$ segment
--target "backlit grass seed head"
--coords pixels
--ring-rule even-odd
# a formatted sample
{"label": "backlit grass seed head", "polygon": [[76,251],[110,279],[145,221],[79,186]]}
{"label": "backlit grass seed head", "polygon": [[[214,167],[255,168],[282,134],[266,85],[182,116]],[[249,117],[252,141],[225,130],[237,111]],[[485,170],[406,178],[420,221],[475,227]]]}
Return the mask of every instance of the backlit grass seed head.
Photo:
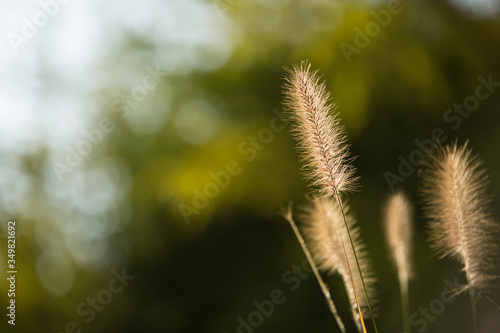
{"label": "backlit grass seed head", "polygon": [[[363,290],[363,286],[359,272],[356,268],[356,263],[353,250],[349,243],[349,239],[340,208],[336,201],[332,198],[323,200],[317,198],[306,208],[302,218],[306,226],[305,234],[313,256],[319,268],[332,274],[338,272],[344,281],[353,313],[357,313],[356,299],[353,291],[356,290],[359,302],[364,316],[369,317],[366,298]],[[354,217],[350,212],[348,205],[344,205],[344,211],[365,283],[370,301],[373,304],[376,294],[375,284],[376,280],[371,270],[371,266]],[[344,247],[346,252],[354,282],[354,288],[349,272],[344,251]],[[345,245],[342,244],[342,239]]]}
{"label": "backlit grass seed head", "polygon": [[354,190],[357,179],[354,175],[355,171],[351,164],[351,160],[346,140],[344,127],[340,125],[340,120],[338,114],[331,114],[335,106],[330,101],[330,95],[327,91],[325,83],[319,83],[320,76],[311,70],[311,66],[308,62],[304,61],[289,70],[283,89],[284,97],[284,104],[293,121],[291,131],[297,143],[300,157],[304,165],[306,178],[311,185],[318,188],[322,198]]}
{"label": "backlit grass seed head", "polygon": [[455,144],[439,149],[437,154],[432,157],[431,164],[424,175],[422,194],[426,205],[425,212],[430,221],[429,225],[431,246],[440,257],[449,257],[457,260],[464,265],[463,269],[467,276],[468,287],[476,291],[480,291],[491,286],[494,279],[498,279],[499,247],[499,225],[493,221],[490,206],[490,199],[487,191],[488,181],[486,172],[479,158],[472,156],[472,150],[468,149],[466,144],[460,148]]}
{"label": "backlit grass seed head", "polygon": [[387,203],[385,213],[385,226],[386,238],[390,248],[391,256],[397,268],[400,281],[407,281],[411,276],[411,258],[412,218],[411,219],[412,209],[408,200],[403,192],[397,192],[391,196]]}

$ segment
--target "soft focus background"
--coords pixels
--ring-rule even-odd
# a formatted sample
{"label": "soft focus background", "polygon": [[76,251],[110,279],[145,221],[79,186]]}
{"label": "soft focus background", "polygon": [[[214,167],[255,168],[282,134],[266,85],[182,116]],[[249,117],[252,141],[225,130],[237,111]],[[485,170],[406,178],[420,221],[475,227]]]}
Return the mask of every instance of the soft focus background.
{"label": "soft focus background", "polygon": [[[379,281],[379,332],[402,332],[397,278],[388,256],[382,225],[384,202],[392,190],[384,175],[397,173],[401,160],[418,159],[416,140],[430,140],[433,130],[441,128],[449,141],[467,142],[482,158],[491,178],[492,207],[500,207],[500,83],[479,91],[489,96],[475,100],[476,88],[483,80],[500,82],[500,2],[493,0],[420,1],[257,0],[37,1],[1,1],[0,106],[0,300],[2,332],[174,332],[339,332],[314,278],[301,267],[305,258],[288,224],[279,215],[280,206],[293,201],[296,208],[305,202],[306,187],[282,111],[281,97],[284,69],[306,58],[323,74],[344,123],[363,188],[348,197],[356,214]],[[428,246],[418,190],[418,167],[409,169],[396,187],[405,189],[415,204],[414,279],[410,286],[413,332],[472,332],[469,299],[463,295],[448,305],[441,300],[441,292],[453,281],[466,282],[458,264],[433,257]],[[7,325],[6,225],[9,218],[17,221],[17,247],[16,326]],[[484,299],[478,302],[480,332],[500,332],[500,310]],[[350,332],[355,332],[340,279],[328,278],[336,304]],[[450,113],[446,110],[465,101],[474,112]],[[114,275],[131,275],[119,292]],[[273,292],[281,297],[272,310],[268,307]],[[500,304],[498,287],[491,297]],[[500,209],[494,210],[495,218],[500,222]]]}

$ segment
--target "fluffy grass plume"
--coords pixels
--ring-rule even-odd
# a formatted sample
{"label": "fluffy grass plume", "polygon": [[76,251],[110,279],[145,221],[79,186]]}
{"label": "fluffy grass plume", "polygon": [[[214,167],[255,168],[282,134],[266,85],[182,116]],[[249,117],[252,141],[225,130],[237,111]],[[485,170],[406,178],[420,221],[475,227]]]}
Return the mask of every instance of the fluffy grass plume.
{"label": "fluffy grass plume", "polygon": [[311,70],[311,65],[303,60],[299,65],[294,66],[291,70],[287,69],[288,74],[284,86],[284,105],[288,111],[293,122],[291,128],[292,135],[296,139],[300,157],[306,170],[305,177],[313,187],[317,187],[322,198],[344,192],[352,191],[356,186],[355,169],[350,165],[351,160],[346,140],[344,127],[340,125],[338,114],[332,114],[335,105],[330,102],[330,94],[327,92],[325,82],[319,83],[320,76]]}
{"label": "fluffy grass plume", "polygon": [[498,243],[499,227],[493,220],[490,208],[490,200],[487,192],[488,180],[486,172],[482,167],[482,163],[478,157],[472,156],[472,150],[468,149],[466,144],[460,148],[456,144],[438,149],[438,153],[432,157],[431,165],[424,175],[424,183],[422,192],[426,206],[425,212],[430,221],[430,238],[431,246],[440,257],[449,257],[457,260],[462,264],[467,280],[467,285],[463,288],[469,292],[475,333],[478,329],[475,303],[480,294],[492,286],[492,281],[498,278],[497,269],[499,254]]}
{"label": "fluffy grass plume", "polygon": [[[350,274],[346,256],[350,266],[356,266],[356,262],[352,248],[349,246],[345,247],[345,254],[343,243],[349,239],[342,214],[341,210],[336,201],[331,199],[319,199],[313,200],[309,206],[305,208],[302,217],[306,225],[305,234],[311,249],[313,257],[319,268],[332,274],[338,272],[341,276],[345,285],[351,306],[352,312],[356,319],[359,328],[359,316],[356,311],[357,307],[355,289],[357,292],[358,300],[364,316],[369,316],[367,309],[368,304],[365,296],[362,291],[364,287],[358,270],[352,270],[352,281]],[[369,260],[360,236],[360,232],[355,219],[349,211],[349,206],[344,204],[344,210],[347,223],[349,227],[354,246],[370,300],[372,303],[376,293],[374,276],[371,271]]]}
{"label": "fluffy grass plume", "polygon": [[412,274],[411,267],[411,251],[412,225],[412,209],[408,199],[404,193],[401,191],[395,193],[390,196],[385,209],[385,228],[386,238],[390,248],[391,257],[397,269],[399,282],[401,291],[401,301],[403,321],[405,332],[410,333],[409,312],[409,305],[408,290],[409,280]]}
{"label": "fluffy grass plume", "polygon": [[488,288],[493,280],[497,278],[498,253],[498,226],[493,220],[490,207],[490,198],[487,191],[488,181],[486,170],[481,167],[482,163],[477,156],[472,156],[472,150],[467,148],[467,144],[459,148],[456,144],[438,149],[438,154],[432,157],[431,164],[424,175],[424,179],[422,192],[425,204],[425,212],[430,221],[430,239],[431,245],[440,258],[447,257],[459,260],[464,266],[468,282],[467,288],[479,291]]}
{"label": "fluffy grass plume", "polygon": [[412,208],[405,194],[400,191],[391,195],[387,203],[385,211],[385,228],[386,238],[390,248],[391,257],[395,264],[398,272],[399,281],[408,281],[411,276],[411,249],[412,227]]}

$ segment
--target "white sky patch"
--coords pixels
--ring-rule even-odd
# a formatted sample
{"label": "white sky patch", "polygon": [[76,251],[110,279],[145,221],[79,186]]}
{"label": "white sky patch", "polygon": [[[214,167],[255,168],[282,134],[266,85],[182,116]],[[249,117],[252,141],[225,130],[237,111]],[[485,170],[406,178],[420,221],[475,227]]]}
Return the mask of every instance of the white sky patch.
{"label": "white sky patch", "polygon": [[498,14],[500,7],[500,2],[497,0],[454,0],[453,2],[457,4],[460,7],[464,9],[475,13],[480,15],[487,16],[492,16]]}
{"label": "white sky patch", "polygon": [[[159,66],[165,72],[186,73],[192,70],[213,70],[221,66],[230,57],[231,45],[227,32],[231,31],[228,21],[222,22],[209,3],[198,1],[170,1],[150,0],[146,2],[118,1],[103,2],[95,0],[72,1],[60,6],[48,20],[26,44],[20,45],[17,54],[10,45],[7,35],[10,31],[21,35],[26,18],[32,22],[33,15],[43,10],[38,1],[18,3],[9,2],[2,4],[0,34],[4,51],[0,54],[0,65],[2,72],[0,79],[0,135],[9,140],[0,140],[0,151],[21,154],[35,151],[44,146],[60,155],[64,150],[64,145],[78,142],[84,129],[89,128],[101,112],[100,105],[94,102],[91,96],[117,80],[104,71],[102,61],[107,58],[124,39],[132,33],[158,47],[160,52],[152,59],[155,63],[143,63],[152,67]],[[126,72],[129,65],[121,62],[115,73]]]}

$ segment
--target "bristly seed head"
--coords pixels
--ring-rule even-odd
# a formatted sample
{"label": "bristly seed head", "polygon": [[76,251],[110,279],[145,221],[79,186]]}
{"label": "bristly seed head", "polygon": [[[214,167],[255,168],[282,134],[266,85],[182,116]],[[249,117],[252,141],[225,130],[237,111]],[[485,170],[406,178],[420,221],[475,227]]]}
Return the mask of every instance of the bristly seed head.
{"label": "bristly seed head", "polygon": [[[374,302],[376,298],[375,278],[371,269],[371,264],[360,234],[360,229],[356,226],[356,221],[347,204],[343,204],[346,221],[345,222],[340,207],[335,200],[331,198],[323,200],[315,198],[304,210],[302,218],[306,227],[305,232],[314,259],[319,268],[330,273],[338,272],[342,278],[347,290],[352,312],[356,316],[356,306],[355,289],[364,316],[369,318],[368,305],[363,289],[363,285],[360,274],[356,266],[355,254],[349,243],[349,236],[344,223],[347,223],[365,283],[370,303]],[[351,269],[354,285],[351,280],[350,271]],[[348,264],[351,268],[349,271]]]}
{"label": "bristly seed head", "polygon": [[389,245],[390,246],[391,256],[397,268],[400,281],[407,281],[411,276],[411,249],[412,227],[412,211],[410,203],[405,194],[401,190],[391,195],[387,203],[385,213],[385,226],[386,238]]}
{"label": "bristly seed head", "polygon": [[487,190],[488,181],[486,172],[482,167],[482,162],[476,157],[472,156],[472,150],[468,149],[466,143],[463,147],[459,147],[455,144],[439,149],[437,154],[432,157],[431,164],[424,174],[422,194],[425,204],[425,212],[430,221],[430,241],[433,248],[440,257],[450,257],[462,262],[468,281],[467,287],[477,291],[482,291],[491,286],[493,280],[498,279],[499,246],[499,226],[493,219],[489,205],[490,199]]}
{"label": "bristly seed head", "polygon": [[288,74],[284,87],[284,104],[294,121],[291,127],[291,132],[296,140],[300,156],[306,170],[306,178],[312,186],[318,187],[321,197],[336,196],[342,193],[353,191],[356,187],[357,177],[354,176],[355,168],[350,164],[352,160],[346,142],[345,131],[337,114],[330,114],[334,107],[330,100],[330,94],[327,92],[325,82],[319,83],[321,77],[317,75],[318,71],[312,72],[309,62],[303,61],[298,65],[294,66],[292,70],[287,69]]}

